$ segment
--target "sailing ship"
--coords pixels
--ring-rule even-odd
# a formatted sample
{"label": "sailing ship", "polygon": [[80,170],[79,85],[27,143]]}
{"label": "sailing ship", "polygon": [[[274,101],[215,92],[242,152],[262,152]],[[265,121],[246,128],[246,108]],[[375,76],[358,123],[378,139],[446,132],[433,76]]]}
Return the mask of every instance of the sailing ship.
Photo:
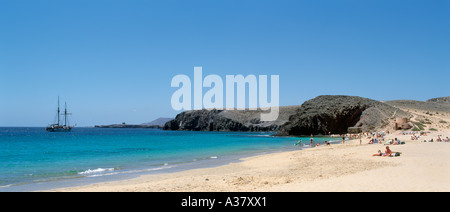
{"label": "sailing ship", "polygon": [[[67,112],[67,104],[65,101],[65,108],[64,113],[60,114],[60,107],[59,98],[58,96],[58,100],[57,119],[57,123],[52,124],[47,127],[46,130],[46,131],[53,132],[69,132],[75,126],[69,126],[67,116],[72,114]],[[64,124],[63,126],[60,119],[60,115],[63,115],[64,117]]]}

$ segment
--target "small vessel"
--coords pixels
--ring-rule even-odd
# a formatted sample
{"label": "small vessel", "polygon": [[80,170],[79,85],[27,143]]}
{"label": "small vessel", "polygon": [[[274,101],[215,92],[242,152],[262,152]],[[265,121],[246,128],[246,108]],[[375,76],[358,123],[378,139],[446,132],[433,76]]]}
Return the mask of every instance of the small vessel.
{"label": "small vessel", "polygon": [[[57,123],[52,124],[47,127],[46,130],[46,131],[53,132],[69,132],[75,126],[69,126],[67,116],[72,114],[67,112],[67,103],[65,103],[65,108],[64,113],[60,114],[60,109],[59,98],[58,96],[58,100],[57,119]],[[60,116],[61,115],[65,116],[64,117],[64,125],[61,125]]]}

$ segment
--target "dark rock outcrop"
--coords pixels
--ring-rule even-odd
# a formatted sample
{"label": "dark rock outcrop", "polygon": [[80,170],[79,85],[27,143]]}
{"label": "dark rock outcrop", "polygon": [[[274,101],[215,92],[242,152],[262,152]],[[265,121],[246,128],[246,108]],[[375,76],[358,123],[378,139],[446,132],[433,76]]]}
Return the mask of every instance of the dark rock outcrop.
{"label": "dark rock outcrop", "polygon": [[175,119],[166,123],[163,129],[166,130],[178,130],[201,131],[275,131],[279,130],[280,126],[288,121],[289,117],[295,113],[299,106],[285,106],[279,108],[279,115],[277,120],[269,122],[264,122],[260,120],[261,110],[205,110],[207,109],[200,110],[186,111],[177,115]]}
{"label": "dark rock outcrop", "polygon": [[[260,117],[261,111],[247,110],[243,111],[239,110],[199,110],[182,112],[173,120],[166,123],[164,127],[165,130],[219,131],[278,131],[277,135],[281,136],[322,135],[326,135],[330,132],[333,134],[343,134],[348,132],[352,132],[356,133],[374,130],[407,130],[415,126],[414,122],[420,122],[422,116],[414,115],[412,110],[425,111],[435,111],[429,114],[446,114],[450,104],[446,103],[447,97],[429,100],[425,102],[409,100],[400,100],[383,102],[361,97],[354,96],[330,95],[323,95],[307,101],[300,106],[294,106],[280,107],[279,117],[276,121],[270,122],[264,122],[260,121]],[[445,123],[447,123],[439,119],[435,122]],[[431,119],[431,115],[426,120]]]}
{"label": "dark rock outcrop", "polygon": [[314,134],[315,135],[326,135],[330,132],[333,134],[340,134],[347,133],[349,127],[357,127],[364,131],[376,129],[390,125],[390,119],[397,117],[409,117],[409,114],[401,110],[387,104],[377,101],[361,97],[353,96],[344,96],[338,95],[334,96],[328,95],[323,95],[307,101],[303,103],[296,114],[290,117],[289,121],[281,127],[277,135],[283,136],[304,135]]}

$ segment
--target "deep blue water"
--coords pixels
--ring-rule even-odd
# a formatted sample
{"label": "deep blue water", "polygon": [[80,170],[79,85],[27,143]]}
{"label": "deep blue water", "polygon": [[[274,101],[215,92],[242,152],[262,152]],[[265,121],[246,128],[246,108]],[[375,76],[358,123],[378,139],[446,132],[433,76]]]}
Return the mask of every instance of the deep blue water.
{"label": "deep blue water", "polygon": [[[97,178],[121,174],[142,172],[149,173],[159,170],[170,170],[188,164],[192,167],[205,161],[213,162],[222,159],[240,155],[299,149],[299,146],[293,146],[299,138],[279,137],[271,137],[269,133],[257,133],[165,131],[156,129],[125,129],[91,128],[75,128],[70,132],[46,132],[44,128],[25,128],[1,127],[0,132],[0,190],[13,190],[19,187],[23,190],[31,189],[33,185],[40,184],[40,189],[52,182],[69,182],[74,179]],[[316,142],[323,141],[327,138],[316,138]],[[309,138],[302,139],[309,142]]]}

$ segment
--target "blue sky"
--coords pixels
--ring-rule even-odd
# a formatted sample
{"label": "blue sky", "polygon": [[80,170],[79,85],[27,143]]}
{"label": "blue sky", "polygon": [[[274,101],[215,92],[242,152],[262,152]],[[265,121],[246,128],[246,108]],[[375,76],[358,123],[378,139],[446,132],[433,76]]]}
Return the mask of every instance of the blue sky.
{"label": "blue sky", "polygon": [[214,74],[222,76],[229,74],[280,75],[280,105],[297,105],[318,95],[331,94],[355,95],[380,100],[409,99],[422,100],[449,95],[450,61],[450,1],[382,0],[301,0],[289,1],[239,0],[196,1],[92,0],[39,0],[0,0],[0,126],[44,126],[54,121],[57,97],[61,96],[61,101],[68,101],[69,108],[73,114],[72,121],[81,126],[118,123],[144,123],[160,117],[173,117],[179,112],[172,110],[170,102],[172,93],[178,89],[169,87],[172,77],[178,74],[185,74],[193,78],[193,66],[203,66],[203,75]]}

